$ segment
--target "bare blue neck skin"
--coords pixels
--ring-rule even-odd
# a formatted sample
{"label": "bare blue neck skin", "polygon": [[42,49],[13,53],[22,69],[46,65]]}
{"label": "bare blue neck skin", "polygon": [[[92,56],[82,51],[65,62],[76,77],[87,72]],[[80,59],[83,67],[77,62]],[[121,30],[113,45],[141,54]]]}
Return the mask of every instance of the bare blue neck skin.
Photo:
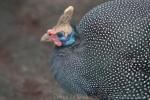
{"label": "bare blue neck skin", "polygon": [[74,42],[75,44],[75,31],[73,31],[66,37],[65,38],[64,32],[61,32],[57,33],[57,35],[59,39],[62,43],[63,45],[61,46],[68,46],[73,44]]}

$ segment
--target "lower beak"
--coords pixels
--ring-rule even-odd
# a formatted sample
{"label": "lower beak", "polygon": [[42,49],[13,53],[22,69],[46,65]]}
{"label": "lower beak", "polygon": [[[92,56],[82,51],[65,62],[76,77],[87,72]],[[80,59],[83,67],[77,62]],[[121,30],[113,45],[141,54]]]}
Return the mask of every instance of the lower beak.
{"label": "lower beak", "polygon": [[41,41],[44,42],[48,42],[49,40],[49,36],[46,32],[41,38]]}

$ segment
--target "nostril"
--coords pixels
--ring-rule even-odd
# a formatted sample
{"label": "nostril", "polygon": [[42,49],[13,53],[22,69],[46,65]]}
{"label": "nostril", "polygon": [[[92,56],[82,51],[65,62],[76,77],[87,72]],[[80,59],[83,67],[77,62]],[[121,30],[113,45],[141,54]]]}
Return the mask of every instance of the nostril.
{"label": "nostril", "polygon": [[48,33],[49,37],[50,36],[52,35]]}

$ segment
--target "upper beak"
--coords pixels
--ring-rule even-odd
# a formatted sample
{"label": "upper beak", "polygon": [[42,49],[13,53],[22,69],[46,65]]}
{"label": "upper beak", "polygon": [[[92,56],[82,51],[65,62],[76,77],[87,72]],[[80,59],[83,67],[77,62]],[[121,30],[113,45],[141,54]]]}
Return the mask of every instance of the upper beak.
{"label": "upper beak", "polygon": [[43,42],[45,42],[49,41],[49,36],[46,32],[41,38],[42,43]]}

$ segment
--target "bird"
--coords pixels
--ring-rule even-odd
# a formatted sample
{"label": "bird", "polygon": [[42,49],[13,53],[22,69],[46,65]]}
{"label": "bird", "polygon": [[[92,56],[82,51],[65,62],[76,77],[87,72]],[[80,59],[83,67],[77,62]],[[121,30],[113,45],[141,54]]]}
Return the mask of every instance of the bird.
{"label": "bird", "polygon": [[64,10],[64,12],[59,19],[56,25],[47,31],[41,38],[41,42],[51,42],[55,44],[54,49],[52,54],[50,58],[50,67],[53,74],[56,80],[60,84],[62,88],[70,93],[75,94],[80,94],[89,96],[96,97],[101,100],[148,100],[150,97],[150,0],[112,0],[99,5],[93,8],[89,11],[83,16],[78,24],[74,28],[71,24],[71,20],[74,12],[74,7],[70,6]]}

